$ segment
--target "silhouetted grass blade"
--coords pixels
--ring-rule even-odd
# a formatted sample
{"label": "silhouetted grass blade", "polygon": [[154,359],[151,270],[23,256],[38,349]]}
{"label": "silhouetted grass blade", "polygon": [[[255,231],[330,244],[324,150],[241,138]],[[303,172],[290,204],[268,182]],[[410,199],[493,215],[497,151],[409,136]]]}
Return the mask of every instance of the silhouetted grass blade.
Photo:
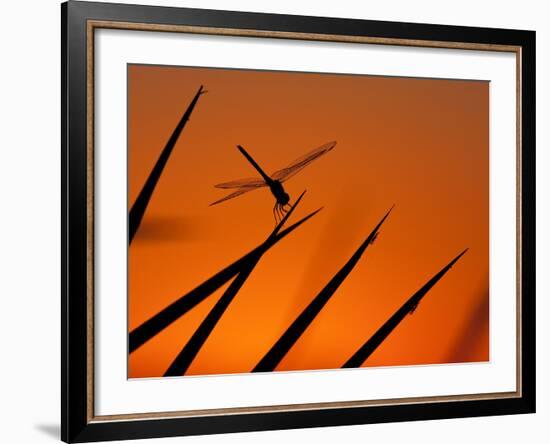
{"label": "silhouetted grass blade", "polygon": [[177,141],[185,125],[189,119],[198,100],[201,94],[205,93],[202,84],[171,135],[152,170],[139,194],[131,208],[129,214],[129,244],[131,243],[138,229],[155,188]]}
{"label": "silhouetted grass blade", "polygon": [[262,254],[320,211],[320,209],[312,212],[284,230],[274,236],[268,237],[263,243],[204,282],[188,293],[184,295],[161,311],[130,332],[129,337],[129,352],[131,353],[153,337],[159,333],[218,289],[230,280],[258,254]]}
{"label": "silhouetted grass blade", "polygon": [[260,258],[257,256],[256,260],[252,261],[244,267],[230,285],[186,344],[172,363],[163,376],[179,376],[184,375],[187,370],[214,329],[216,325],[233,299],[257,264]]}
{"label": "silhouetted grass blade", "polygon": [[310,303],[295,320],[285,332],[255,367],[251,372],[266,372],[273,371],[295,343],[304,332],[353,269],[366,249],[373,241],[377,234],[380,227],[393,209],[393,206],[385,215],[349,260]]}
{"label": "silhouetted grass blade", "polygon": [[421,288],[403,304],[399,310],[395,312],[393,316],[341,367],[344,368],[355,368],[360,367],[377,348],[404,318],[408,314],[414,311],[422,299],[427,293],[449,270],[466,252],[467,248],[447,265],[433,277]]}
{"label": "silhouetted grass blade", "polygon": [[[163,376],[179,376],[185,373],[193,361],[232,301],[265,252],[266,251],[258,251],[256,255],[250,256],[248,263],[243,266],[240,272],[200,325],[172,363]],[[276,235],[299,203],[305,193],[305,190],[284,217],[276,226],[268,238],[271,239]]]}

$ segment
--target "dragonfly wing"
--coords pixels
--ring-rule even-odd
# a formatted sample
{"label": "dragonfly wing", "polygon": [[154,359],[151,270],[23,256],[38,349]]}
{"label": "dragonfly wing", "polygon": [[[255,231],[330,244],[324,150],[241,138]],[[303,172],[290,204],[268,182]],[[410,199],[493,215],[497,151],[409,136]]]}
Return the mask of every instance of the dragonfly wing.
{"label": "dragonfly wing", "polygon": [[236,197],[253,190],[258,189],[255,187],[249,187],[247,188],[242,188],[229,194],[222,198],[211,203],[210,206],[212,206]]}
{"label": "dragonfly wing", "polygon": [[296,174],[312,162],[328,152],[333,149],[337,142],[333,141],[323,145],[297,159],[288,166],[282,169],[275,172],[271,175],[272,179],[277,180],[283,182],[287,180]]}
{"label": "dragonfly wing", "polygon": [[241,179],[233,181],[221,183],[214,186],[217,188],[227,189],[238,188],[256,188],[266,186],[266,184],[264,180],[260,178],[244,178],[246,179]]}

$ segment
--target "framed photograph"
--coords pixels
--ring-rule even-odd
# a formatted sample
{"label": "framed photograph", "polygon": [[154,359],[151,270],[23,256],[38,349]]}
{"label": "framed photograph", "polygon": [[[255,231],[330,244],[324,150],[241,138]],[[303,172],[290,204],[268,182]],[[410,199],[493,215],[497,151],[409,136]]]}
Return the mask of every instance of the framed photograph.
{"label": "framed photograph", "polygon": [[535,32],[525,31],[68,1],[62,5],[62,440],[81,442],[535,412]]}

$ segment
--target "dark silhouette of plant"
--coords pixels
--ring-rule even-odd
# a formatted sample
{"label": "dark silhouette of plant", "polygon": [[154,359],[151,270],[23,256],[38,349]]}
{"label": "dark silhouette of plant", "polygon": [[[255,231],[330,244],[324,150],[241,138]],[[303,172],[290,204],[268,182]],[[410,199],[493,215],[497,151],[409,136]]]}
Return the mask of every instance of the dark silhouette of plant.
{"label": "dark silhouette of plant", "polygon": [[[233,299],[244,284],[251,273],[264,254],[268,250],[260,250],[254,255],[250,257],[248,263],[244,264],[240,272],[208,314],[167,370],[163,376],[179,376],[185,373],[212,332]],[[283,219],[278,223],[268,239],[273,239],[297,206],[305,193],[305,190],[299,197],[295,203],[285,215]]]}
{"label": "dark silhouette of plant", "polygon": [[393,206],[384,216],[353,255],[348,261],[309,304],[288,328],[285,332],[254,368],[251,372],[266,372],[273,371],[280,362],[312,322],[332,296],[356,265],[364,252],[367,248],[375,239],[379,231],[380,227],[389,215]]}
{"label": "dark silhouette of plant", "polygon": [[190,117],[197,102],[200,96],[206,92],[201,84],[199,89],[177,125],[165,146],[139,194],[129,212],[129,244],[131,243],[140,225],[149,202],[165,166],[182,131]]}
{"label": "dark silhouette of plant", "polygon": [[178,299],[129,333],[129,352],[131,353],[170,325],[209,296],[248,266],[258,255],[261,256],[282,239],[320,211],[320,209],[312,212],[284,230],[279,231],[282,226],[281,223],[277,225],[274,231],[264,242],[254,249],[214,275],[192,290]]}
{"label": "dark silhouette of plant", "polygon": [[422,299],[428,292],[452,267],[466,252],[467,248],[456,257],[433,277],[401,306],[364,345],[361,346],[357,351],[341,368],[353,368],[360,367],[368,358],[407,315],[413,313]]}

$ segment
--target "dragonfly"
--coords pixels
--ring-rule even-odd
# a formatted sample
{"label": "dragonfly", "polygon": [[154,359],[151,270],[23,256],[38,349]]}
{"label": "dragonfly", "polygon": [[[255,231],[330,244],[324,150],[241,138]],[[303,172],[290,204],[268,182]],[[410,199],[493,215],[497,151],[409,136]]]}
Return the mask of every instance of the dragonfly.
{"label": "dragonfly", "polygon": [[286,167],[278,170],[269,175],[264,172],[264,171],[254,159],[241,145],[236,145],[239,151],[256,170],[261,177],[240,179],[215,185],[216,188],[227,189],[236,189],[232,193],[210,204],[212,206],[260,188],[268,187],[275,198],[275,204],[273,208],[274,217],[276,222],[280,221],[290,207],[290,197],[283,187],[283,183],[295,175],[312,162],[332,150],[337,143],[333,141],[320,146],[295,160]]}

